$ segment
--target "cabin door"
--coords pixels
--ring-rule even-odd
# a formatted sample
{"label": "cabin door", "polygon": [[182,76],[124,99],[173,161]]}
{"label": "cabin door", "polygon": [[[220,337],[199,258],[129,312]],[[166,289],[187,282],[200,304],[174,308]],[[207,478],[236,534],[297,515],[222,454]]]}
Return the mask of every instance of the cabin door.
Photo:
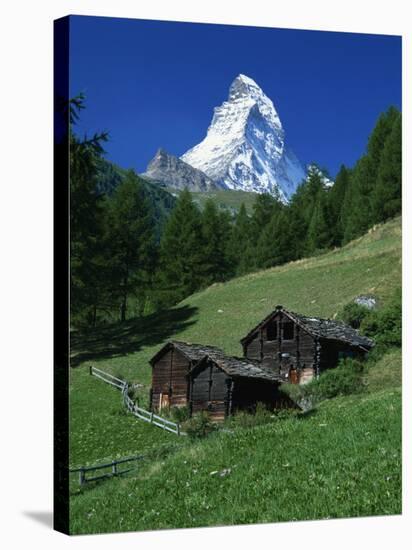
{"label": "cabin door", "polygon": [[291,368],[289,371],[289,379],[290,383],[294,384],[298,384],[299,383],[299,379],[298,372],[296,368]]}
{"label": "cabin door", "polygon": [[161,393],[160,395],[159,412],[163,411],[161,410],[164,409],[168,409],[170,404],[169,395],[168,393]]}

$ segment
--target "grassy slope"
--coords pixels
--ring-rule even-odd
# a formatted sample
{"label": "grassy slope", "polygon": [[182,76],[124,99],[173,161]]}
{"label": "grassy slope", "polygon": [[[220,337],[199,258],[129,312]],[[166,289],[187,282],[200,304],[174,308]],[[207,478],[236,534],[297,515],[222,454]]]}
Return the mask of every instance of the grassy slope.
{"label": "grassy slope", "polygon": [[[338,399],[322,404],[317,414],[300,421],[288,420],[249,430],[237,430],[234,435],[220,434],[195,445],[180,440],[184,448],[166,458],[143,466],[137,476],[109,481],[72,497],[72,532],[90,532],[239,523],[394,513],[400,513],[400,353],[395,351],[384,358],[369,371],[369,395]],[[339,250],[213,286],[189,298],[170,312],[144,320],[91,333],[86,341],[74,341],[78,360],[87,357],[101,368],[147,384],[145,395],[151,378],[147,360],[170,337],[218,345],[231,353],[240,353],[239,338],[278,303],[303,313],[332,317],[342,305],[360,293],[373,292],[383,300],[400,284],[400,221],[395,220]],[[137,453],[177,442],[173,436],[122,415],[119,392],[88,376],[84,361],[71,374],[71,464],[94,463],[103,458]],[[226,477],[210,476],[210,472],[230,467],[233,473]]]}
{"label": "grassy slope", "polygon": [[258,194],[249,192],[228,190],[218,190],[216,191],[212,191],[205,193],[197,192],[192,193],[193,198],[202,209],[207,199],[211,199],[220,207],[226,209],[238,211],[244,202],[246,209],[249,214],[252,214],[252,208]]}
{"label": "grassy slope", "polygon": [[[150,383],[150,371],[148,360],[167,340],[173,338],[220,346],[228,353],[241,354],[240,338],[278,304],[301,313],[319,316],[333,317],[343,305],[361,293],[373,293],[384,300],[401,284],[401,226],[399,219],[378,228],[343,248],[318,256],[241,277],[222,284],[215,284],[205,290],[191,296],[169,311],[138,320],[93,331],[85,338],[73,337],[72,346],[77,364],[83,365],[87,358],[102,368],[114,373],[120,373],[134,381]],[[74,385],[80,375],[78,368],[72,372],[72,380]]]}
{"label": "grassy slope", "polygon": [[[400,418],[401,402],[399,389],[369,395],[335,399],[322,404],[316,414],[300,420],[284,420],[249,429],[238,429],[233,433],[221,433],[195,444],[184,443],[182,449],[167,458],[144,465],[133,477],[112,480],[72,497],[72,530],[76,533],[217,525],[392,514],[400,513],[401,431]],[[230,467],[230,473],[223,477],[212,472],[221,472]]]}

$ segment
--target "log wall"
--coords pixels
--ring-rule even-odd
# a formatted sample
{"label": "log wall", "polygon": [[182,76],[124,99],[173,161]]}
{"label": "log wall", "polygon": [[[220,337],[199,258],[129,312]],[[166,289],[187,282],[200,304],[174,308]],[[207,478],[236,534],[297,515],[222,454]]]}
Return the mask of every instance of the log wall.
{"label": "log wall", "polygon": [[152,397],[151,395],[152,410],[159,411],[161,403],[161,395],[168,396],[169,406],[183,406],[187,404],[189,387],[187,375],[190,369],[190,361],[182,354],[175,349],[170,349],[153,365],[152,370]]}
{"label": "log wall", "polygon": [[210,360],[203,368],[195,372],[191,378],[190,385],[190,409],[192,414],[202,411],[207,411],[210,417],[214,421],[223,421],[229,412],[230,392],[230,378]]}
{"label": "log wall", "polygon": [[[296,368],[299,373],[299,378],[303,375],[302,381],[308,381],[313,375],[316,369],[316,342],[314,337],[294,323],[293,338],[287,340],[284,336],[284,324],[292,322],[289,317],[281,312],[277,312],[271,320],[257,331],[252,340],[246,343],[244,347],[244,354],[247,358],[262,361],[263,366],[280,374],[284,380],[288,379],[289,372],[291,368]],[[268,324],[275,323],[277,328],[275,339],[268,340]]]}

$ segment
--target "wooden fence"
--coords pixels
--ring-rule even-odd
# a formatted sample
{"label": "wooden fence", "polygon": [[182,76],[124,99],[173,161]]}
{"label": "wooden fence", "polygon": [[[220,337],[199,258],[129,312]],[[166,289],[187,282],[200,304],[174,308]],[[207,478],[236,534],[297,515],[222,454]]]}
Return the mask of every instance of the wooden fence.
{"label": "wooden fence", "polygon": [[90,366],[89,369],[90,374],[98,378],[106,383],[111,385],[121,390],[128,386],[127,382],[116,377],[97,368],[93,366]]}
{"label": "wooden fence", "polygon": [[181,429],[179,424],[164,418],[152,412],[146,410],[136,405],[128,395],[129,387],[130,387],[127,382],[111,375],[93,366],[90,366],[90,374],[111,385],[121,390],[124,404],[128,411],[138,418],[177,435],[186,435]]}
{"label": "wooden fence", "polygon": [[[137,455],[139,456],[134,456],[116,460],[107,463],[94,466],[82,467],[71,469],[68,471],[71,473],[79,473],[79,482],[80,486],[82,486],[89,482],[95,481],[112,477],[127,473],[131,470],[131,468],[119,470],[118,465],[134,461],[145,459],[144,455]],[[87,477],[87,473],[92,471],[101,470],[107,468],[111,468],[111,472],[108,472],[101,475],[91,477]]]}

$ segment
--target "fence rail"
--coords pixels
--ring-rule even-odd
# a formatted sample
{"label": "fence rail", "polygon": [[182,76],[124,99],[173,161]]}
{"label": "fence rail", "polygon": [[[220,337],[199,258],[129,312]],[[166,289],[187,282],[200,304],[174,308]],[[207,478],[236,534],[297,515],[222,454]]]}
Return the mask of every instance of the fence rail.
{"label": "fence rail", "polygon": [[[82,486],[89,482],[95,481],[107,478],[113,477],[124,474],[132,470],[131,468],[120,470],[118,469],[118,465],[130,462],[145,459],[144,455],[139,455],[116,460],[107,463],[94,466],[81,467],[77,468],[69,469],[69,473],[79,473],[79,484]],[[104,469],[106,468],[111,468],[111,471],[101,475],[90,477],[86,476],[87,472]]]}
{"label": "fence rail", "polygon": [[180,424],[171,421],[144,409],[136,405],[128,395],[129,386],[127,382],[111,375],[91,365],[89,369],[90,374],[111,385],[121,390],[124,404],[128,411],[138,418],[144,421],[152,424],[177,435],[187,435],[181,431]]}
{"label": "fence rail", "polygon": [[93,366],[90,366],[89,369],[90,374],[111,385],[121,390],[127,386],[127,382],[116,377],[97,368]]}

